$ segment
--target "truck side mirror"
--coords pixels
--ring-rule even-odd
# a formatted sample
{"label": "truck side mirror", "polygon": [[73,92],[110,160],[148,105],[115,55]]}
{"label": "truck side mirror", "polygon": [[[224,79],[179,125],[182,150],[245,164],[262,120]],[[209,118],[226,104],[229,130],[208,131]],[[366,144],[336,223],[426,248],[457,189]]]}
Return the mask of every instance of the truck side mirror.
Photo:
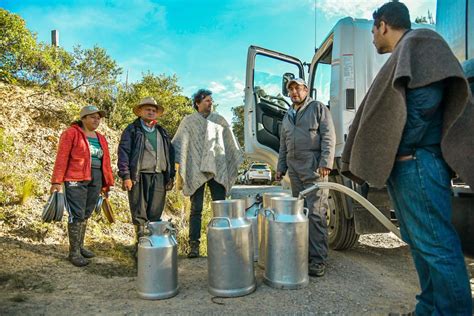
{"label": "truck side mirror", "polygon": [[295,75],[292,73],[284,73],[282,79],[282,95],[288,97],[287,83],[291,80],[295,78]]}

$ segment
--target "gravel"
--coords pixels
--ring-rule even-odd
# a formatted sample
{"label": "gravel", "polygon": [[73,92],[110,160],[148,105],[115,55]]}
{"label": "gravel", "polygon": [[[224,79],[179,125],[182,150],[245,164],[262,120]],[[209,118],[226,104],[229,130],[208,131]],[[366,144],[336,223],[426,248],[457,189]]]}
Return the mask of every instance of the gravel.
{"label": "gravel", "polygon": [[[100,253],[98,258],[94,258],[89,266],[82,268],[73,267],[66,259],[67,245],[34,244],[7,237],[0,237],[1,252],[0,281],[0,314],[46,314],[50,315],[77,314],[138,314],[142,315],[161,314],[291,314],[304,315],[308,314],[329,315],[386,314],[390,312],[407,312],[413,309],[418,288],[417,278],[407,246],[391,234],[363,235],[358,245],[348,251],[330,251],[327,274],[321,278],[310,278],[309,286],[300,290],[280,290],[269,287],[262,283],[263,271],[256,267],[257,291],[244,297],[228,299],[214,298],[207,292],[207,258],[190,259],[179,258],[179,276],[180,292],[176,297],[161,301],[148,301],[139,299],[135,289],[136,272],[132,261],[117,261]],[[473,258],[466,258],[468,265],[473,268]]]}

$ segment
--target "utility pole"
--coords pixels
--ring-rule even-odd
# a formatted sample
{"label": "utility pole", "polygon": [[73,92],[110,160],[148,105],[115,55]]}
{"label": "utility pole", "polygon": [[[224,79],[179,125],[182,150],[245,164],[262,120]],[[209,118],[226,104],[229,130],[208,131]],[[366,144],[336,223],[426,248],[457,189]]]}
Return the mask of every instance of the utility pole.
{"label": "utility pole", "polygon": [[59,31],[57,30],[52,30],[51,33],[51,45],[57,47],[59,46]]}

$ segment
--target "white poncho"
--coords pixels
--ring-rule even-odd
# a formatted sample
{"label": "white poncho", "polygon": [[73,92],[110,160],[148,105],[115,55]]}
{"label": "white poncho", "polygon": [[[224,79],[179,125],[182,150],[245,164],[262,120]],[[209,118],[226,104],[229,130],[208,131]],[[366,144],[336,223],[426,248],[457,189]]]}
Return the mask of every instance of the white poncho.
{"label": "white poncho", "polygon": [[183,180],[183,194],[190,197],[197,189],[212,178],[225,187],[228,194],[238,175],[238,168],[243,160],[243,153],[228,123],[223,117],[216,113],[212,112],[207,119],[197,112],[187,116],[182,120],[172,141],[175,152],[175,159],[179,166],[179,174]]}

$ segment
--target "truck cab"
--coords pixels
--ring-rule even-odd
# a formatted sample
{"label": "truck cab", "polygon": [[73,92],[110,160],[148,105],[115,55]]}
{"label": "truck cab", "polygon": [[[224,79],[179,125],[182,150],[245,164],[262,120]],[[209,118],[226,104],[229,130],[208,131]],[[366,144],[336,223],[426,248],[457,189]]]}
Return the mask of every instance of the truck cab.
{"label": "truck cab", "polygon": [[[331,112],[336,131],[336,152],[333,170],[330,175],[330,181],[346,185],[364,195],[389,218],[393,218],[386,190],[377,190],[359,186],[339,174],[340,159],[350,125],[363,98],[378,71],[387,59],[388,55],[378,55],[372,44],[372,21],[347,17],[338,22],[317,50],[310,64],[305,64],[298,58],[256,46],[249,47],[247,61],[244,120],[245,128],[245,152],[250,158],[264,161],[276,168],[278,157],[281,122],[291,103],[286,90],[286,84],[291,78],[300,77],[307,81],[310,91],[310,96],[328,106]],[[355,244],[360,234],[383,232],[388,231],[374,219],[362,206],[338,192],[330,191],[329,200],[330,209],[328,213],[329,243],[333,249],[347,249]]]}
{"label": "truck cab", "polygon": [[[248,157],[268,163],[276,169],[278,157],[281,122],[291,103],[286,90],[286,83],[295,76],[305,79],[309,86],[310,96],[328,106],[331,112],[336,131],[336,153],[333,168],[329,181],[342,184],[356,191],[369,200],[388,218],[396,224],[396,219],[386,189],[374,189],[366,185],[360,186],[340,174],[340,159],[349,129],[358,107],[379,70],[388,58],[389,54],[379,55],[372,43],[372,21],[347,17],[339,20],[316,51],[310,64],[304,63],[298,58],[257,46],[250,46],[248,50],[246,74],[244,118],[245,151]],[[329,244],[332,249],[346,249],[353,246],[361,234],[388,232],[375,218],[359,204],[348,197],[338,192],[330,191],[329,198],[328,222]],[[472,200],[465,200],[461,206],[463,213],[468,206],[472,207]],[[428,27],[433,29],[433,25],[413,24],[412,28]],[[467,234],[473,230],[474,223],[468,225]],[[465,194],[471,189],[461,185]]]}

